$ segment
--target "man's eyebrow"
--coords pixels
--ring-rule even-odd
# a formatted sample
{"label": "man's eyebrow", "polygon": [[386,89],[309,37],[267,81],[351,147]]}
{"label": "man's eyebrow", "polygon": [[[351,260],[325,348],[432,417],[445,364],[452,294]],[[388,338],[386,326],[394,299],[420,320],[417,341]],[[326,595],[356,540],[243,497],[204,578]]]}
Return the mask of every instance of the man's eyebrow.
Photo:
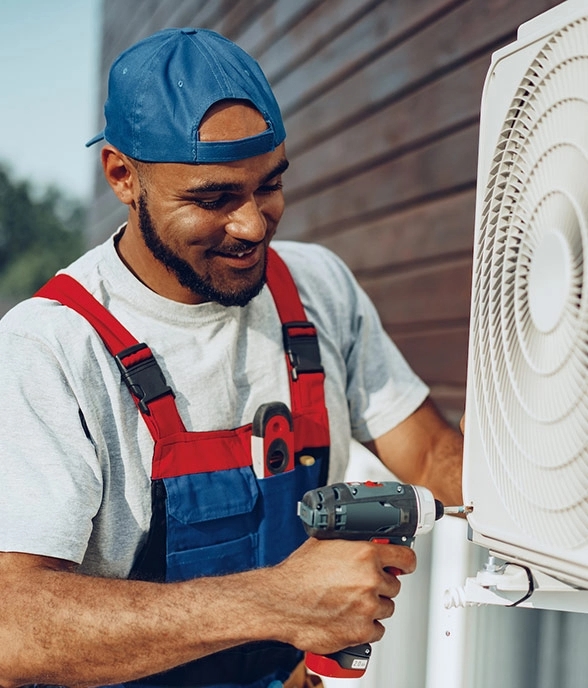
{"label": "man's eyebrow", "polygon": [[264,177],[262,181],[262,185],[266,183],[273,178],[278,176],[284,173],[288,169],[289,165],[289,161],[285,158],[280,161],[270,173]]}
{"label": "man's eyebrow", "polygon": [[[243,185],[238,183],[224,182],[215,182],[211,181],[185,190],[189,194],[193,194],[213,192],[232,192],[237,193],[243,191]],[[289,166],[289,160],[283,159],[261,180],[260,187],[272,179],[282,174]]]}

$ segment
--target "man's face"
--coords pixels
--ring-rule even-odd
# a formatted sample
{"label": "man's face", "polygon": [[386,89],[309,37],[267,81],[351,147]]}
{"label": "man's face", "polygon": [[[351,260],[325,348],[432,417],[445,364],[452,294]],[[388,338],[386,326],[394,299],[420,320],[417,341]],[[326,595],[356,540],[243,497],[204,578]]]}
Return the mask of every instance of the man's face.
{"label": "man's face", "polygon": [[[144,283],[161,295],[186,303],[215,301],[227,306],[244,305],[259,292],[264,283],[268,244],[275,233],[284,208],[281,176],[288,165],[283,144],[273,152],[231,163],[194,165],[169,163],[152,164],[142,178],[135,219],[131,218],[119,245],[121,256]],[[201,139],[218,140],[240,138],[264,131],[266,125],[259,113],[244,105],[233,105],[211,116],[201,127]]]}

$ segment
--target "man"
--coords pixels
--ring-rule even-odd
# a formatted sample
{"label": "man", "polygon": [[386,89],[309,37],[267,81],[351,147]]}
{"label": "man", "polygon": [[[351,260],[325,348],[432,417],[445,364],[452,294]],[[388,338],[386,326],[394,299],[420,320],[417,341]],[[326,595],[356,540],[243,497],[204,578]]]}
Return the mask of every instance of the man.
{"label": "man", "polygon": [[[264,76],[251,58],[219,35],[199,29],[161,31],[120,55],[111,69],[105,131],[89,143],[105,139],[101,157],[105,177],[119,200],[128,207],[128,221],[111,239],[76,261],[34,298],[16,306],[0,323],[3,434],[0,447],[3,476],[0,486],[0,577],[4,597],[0,641],[0,684],[110,685],[138,680],[138,685],[303,686],[303,652],[327,653],[380,638],[400,587],[397,575],[415,569],[412,549],[374,543],[306,540],[294,507],[308,488],[343,478],[352,436],[371,448],[401,480],[426,485],[445,503],[461,502],[461,440],[427,401],[427,391],[383,332],[374,309],[342,263],[322,247],[272,241],[283,211],[282,176],[288,166],[281,114]],[[263,444],[265,432],[276,435],[269,451]]]}

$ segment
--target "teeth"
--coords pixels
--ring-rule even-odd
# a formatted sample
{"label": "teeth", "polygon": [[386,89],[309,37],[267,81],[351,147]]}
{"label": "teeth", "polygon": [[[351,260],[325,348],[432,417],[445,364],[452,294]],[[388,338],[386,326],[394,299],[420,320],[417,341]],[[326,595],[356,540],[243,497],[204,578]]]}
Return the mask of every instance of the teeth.
{"label": "teeth", "polygon": [[254,250],[255,249],[249,249],[244,251],[238,252],[229,252],[222,254],[230,258],[231,257],[242,258],[242,257],[250,255]]}

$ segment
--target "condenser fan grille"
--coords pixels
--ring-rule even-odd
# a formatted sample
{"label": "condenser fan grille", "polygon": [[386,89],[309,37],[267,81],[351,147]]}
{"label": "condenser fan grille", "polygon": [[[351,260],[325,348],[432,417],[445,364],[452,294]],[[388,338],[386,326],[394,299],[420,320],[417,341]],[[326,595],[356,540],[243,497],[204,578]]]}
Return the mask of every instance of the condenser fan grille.
{"label": "condenser fan grille", "polygon": [[583,283],[588,237],[588,20],[579,20],[553,34],[530,65],[510,107],[492,160],[475,251],[472,321],[474,387],[484,448],[491,473],[505,507],[522,531],[544,544],[575,548],[588,542],[588,305]]}

